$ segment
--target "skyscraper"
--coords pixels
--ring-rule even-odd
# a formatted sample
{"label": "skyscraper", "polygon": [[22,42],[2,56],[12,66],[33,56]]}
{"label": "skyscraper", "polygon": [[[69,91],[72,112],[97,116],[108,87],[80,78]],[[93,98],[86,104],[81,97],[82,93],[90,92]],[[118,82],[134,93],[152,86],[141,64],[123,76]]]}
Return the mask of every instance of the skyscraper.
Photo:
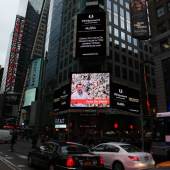
{"label": "skyscraper", "polygon": [[[139,103],[141,91],[141,82],[143,82],[144,78],[141,74],[141,64],[145,59],[149,60],[153,60],[152,51],[149,41],[139,41],[131,36],[130,13],[129,0],[119,0],[121,1],[113,0],[101,1],[93,0],[83,1],[75,0],[64,0],[63,2],[61,27],[56,27],[56,23],[55,16],[53,16],[51,28],[55,28],[60,31],[60,37],[59,41],[52,41],[56,35],[51,29],[51,37],[49,44],[50,44],[58,49],[52,53],[56,58],[57,66],[54,70],[53,74],[56,74],[54,83],[51,84],[54,91],[53,108],[51,108],[54,114],[62,116],[64,113],[65,118],[70,123],[71,131],[75,131],[79,134],[79,128],[86,133],[90,127],[94,131],[102,131],[101,133],[111,130],[115,122],[119,124],[120,129],[127,130],[132,123],[136,129],[139,129],[139,121],[141,112],[148,114],[147,108],[141,111],[139,108],[140,103]],[[110,101],[111,105],[110,108],[97,109],[93,108],[84,108],[78,109],[70,108],[69,101],[69,91],[71,88],[71,73],[100,73],[104,73],[109,72],[111,77],[110,81]],[[76,42],[77,30],[82,31],[77,26],[79,22],[100,22],[101,20],[106,27],[105,34],[96,39],[92,35],[90,38],[90,32],[88,38],[83,37],[86,33],[78,35],[84,35],[78,39],[81,45],[80,55],[77,55],[76,46]],[[146,65],[147,85],[147,92],[150,96],[154,96],[155,92],[154,65]],[[91,49],[96,42],[100,46],[100,42],[103,42],[106,41],[106,54],[103,55],[105,48],[101,48],[101,56],[95,58],[98,54],[94,52],[92,53],[85,53],[88,51],[87,46]],[[135,98],[137,104],[134,108],[134,103],[130,106],[126,100],[126,98]],[[106,20],[99,18],[92,20],[95,16],[101,17],[95,14],[105,13]],[[151,97],[150,102],[151,111],[155,106],[155,99]],[[116,96],[114,95],[124,96],[125,99],[116,100]],[[91,27],[88,25],[89,27],[85,28],[87,32],[91,29],[95,29],[95,27]],[[47,74],[52,70],[47,63]],[[146,106],[146,94],[142,94],[144,101]],[[59,108],[64,102],[65,104],[61,111]],[[63,102],[63,96],[67,96],[67,99]],[[81,53],[83,48],[86,48],[84,54]],[[49,60],[51,59],[50,48],[49,49]],[[82,17],[87,17],[87,19],[78,20]],[[56,9],[52,10],[54,15]],[[80,13],[80,17],[76,15]]]}
{"label": "skyscraper", "polygon": [[170,71],[169,67],[170,61],[169,57],[170,53],[170,4],[169,0],[166,0],[162,1],[148,1],[149,3],[149,10],[151,27],[151,31],[152,35],[151,40],[153,46],[153,50],[155,61],[155,71],[157,80],[156,82],[157,102],[158,108],[157,112],[163,112],[170,111],[170,98],[169,85],[170,79],[169,75]]}
{"label": "skyscraper", "polygon": [[[26,122],[32,126],[39,123],[40,119],[39,115],[41,104],[39,103],[42,99],[41,94],[42,96],[42,87],[44,82],[43,82],[42,78],[44,73],[43,74],[44,64],[44,59],[45,41],[47,29],[48,16],[50,3],[50,0],[41,0],[37,1],[33,0],[29,0],[28,5],[26,16],[28,17],[28,30],[26,31],[30,31],[31,28],[32,34],[29,34],[31,41],[29,52],[29,62],[27,68],[27,72],[25,80],[19,107],[20,117],[20,121],[21,123]],[[33,101],[33,106],[32,104]]]}

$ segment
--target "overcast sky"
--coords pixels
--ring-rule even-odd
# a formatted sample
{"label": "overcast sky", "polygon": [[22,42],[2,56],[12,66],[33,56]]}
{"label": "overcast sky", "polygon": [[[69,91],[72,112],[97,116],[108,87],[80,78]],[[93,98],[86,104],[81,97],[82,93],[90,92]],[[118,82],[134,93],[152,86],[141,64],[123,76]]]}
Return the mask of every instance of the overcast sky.
{"label": "overcast sky", "polygon": [[[14,27],[15,19],[17,12],[18,14],[19,0],[0,0],[0,65],[4,66],[5,64],[5,60],[7,52],[7,51],[9,40],[10,35]],[[21,0],[24,1],[26,0]]]}

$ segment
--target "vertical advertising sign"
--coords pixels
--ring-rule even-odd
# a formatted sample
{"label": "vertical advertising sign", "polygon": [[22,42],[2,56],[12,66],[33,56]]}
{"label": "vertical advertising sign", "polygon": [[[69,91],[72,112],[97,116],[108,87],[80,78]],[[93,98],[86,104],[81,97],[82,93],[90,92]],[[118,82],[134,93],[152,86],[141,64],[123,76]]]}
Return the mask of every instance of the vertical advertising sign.
{"label": "vertical advertising sign", "polygon": [[132,33],[133,37],[140,39],[148,39],[149,37],[149,27],[148,22],[147,9],[146,0],[131,0],[130,6],[131,14],[131,21]]}
{"label": "vertical advertising sign", "polygon": [[10,54],[9,59],[8,69],[7,73],[6,84],[5,90],[8,91],[14,91],[15,82],[17,69],[19,55],[22,41],[24,25],[24,18],[20,16],[17,16],[16,18],[14,30],[13,35],[11,46]]}
{"label": "vertical advertising sign", "polygon": [[40,58],[36,59],[32,62],[30,73],[29,76],[28,84],[28,88],[34,88],[38,87],[39,83],[40,75],[41,67],[41,63],[42,59]]}
{"label": "vertical advertising sign", "polygon": [[86,13],[80,14],[77,16],[77,31],[76,50],[76,57],[78,57],[81,59],[93,59],[104,58],[102,57],[106,55],[106,16],[105,12],[90,12]]}

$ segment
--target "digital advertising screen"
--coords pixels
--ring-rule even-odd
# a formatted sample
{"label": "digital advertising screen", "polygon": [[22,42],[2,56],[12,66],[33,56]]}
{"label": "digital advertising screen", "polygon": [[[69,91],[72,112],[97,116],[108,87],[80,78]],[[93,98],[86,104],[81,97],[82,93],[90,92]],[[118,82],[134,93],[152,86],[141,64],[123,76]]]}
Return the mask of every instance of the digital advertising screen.
{"label": "digital advertising screen", "polygon": [[72,74],[71,89],[71,94],[70,107],[110,107],[110,74],[108,73],[74,73]]}
{"label": "digital advertising screen", "polygon": [[113,83],[111,87],[111,99],[112,107],[118,109],[134,113],[140,113],[140,99],[139,101],[140,96],[139,95],[139,91],[130,88],[119,84]]}
{"label": "digital advertising screen", "polygon": [[87,59],[102,58],[106,55],[106,16],[105,12],[90,12],[86,13],[78,14],[77,19],[77,28],[76,47],[76,57],[78,57],[82,59],[89,58]]}
{"label": "digital advertising screen", "polygon": [[140,39],[148,39],[149,37],[149,29],[148,18],[147,9],[146,0],[131,0],[130,6],[131,20],[131,24],[133,37]]}
{"label": "digital advertising screen", "polygon": [[53,110],[55,111],[59,111],[64,110],[69,108],[70,98],[70,84],[66,85],[59,89],[55,90],[53,98]]}
{"label": "digital advertising screen", "polygon": [[25,91],[24,102],[24,106],[31,106],[31,103],[35,101],[36,97],[36,88],[32,88],[34,89],[29,89]]}

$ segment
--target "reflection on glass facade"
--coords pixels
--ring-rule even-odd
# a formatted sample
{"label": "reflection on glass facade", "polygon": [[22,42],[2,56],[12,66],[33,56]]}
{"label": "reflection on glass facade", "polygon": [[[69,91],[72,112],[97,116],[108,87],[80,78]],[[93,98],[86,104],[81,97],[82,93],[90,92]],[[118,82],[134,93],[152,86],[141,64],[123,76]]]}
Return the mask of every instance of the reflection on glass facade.
{"label": "reflection on glass facade", "polygon": [[58,67],[57,61],[59,50],[59,43],[61,31],[61,27],[62,15],[63,4],[63,0],[57,0],[59,1],[54,0],[53,3],[52,16],[50,32],[48,54],[48,62],[47,66],[46,75],[47,81],[49,81],[55,77],[56,75],[57,65]]}

